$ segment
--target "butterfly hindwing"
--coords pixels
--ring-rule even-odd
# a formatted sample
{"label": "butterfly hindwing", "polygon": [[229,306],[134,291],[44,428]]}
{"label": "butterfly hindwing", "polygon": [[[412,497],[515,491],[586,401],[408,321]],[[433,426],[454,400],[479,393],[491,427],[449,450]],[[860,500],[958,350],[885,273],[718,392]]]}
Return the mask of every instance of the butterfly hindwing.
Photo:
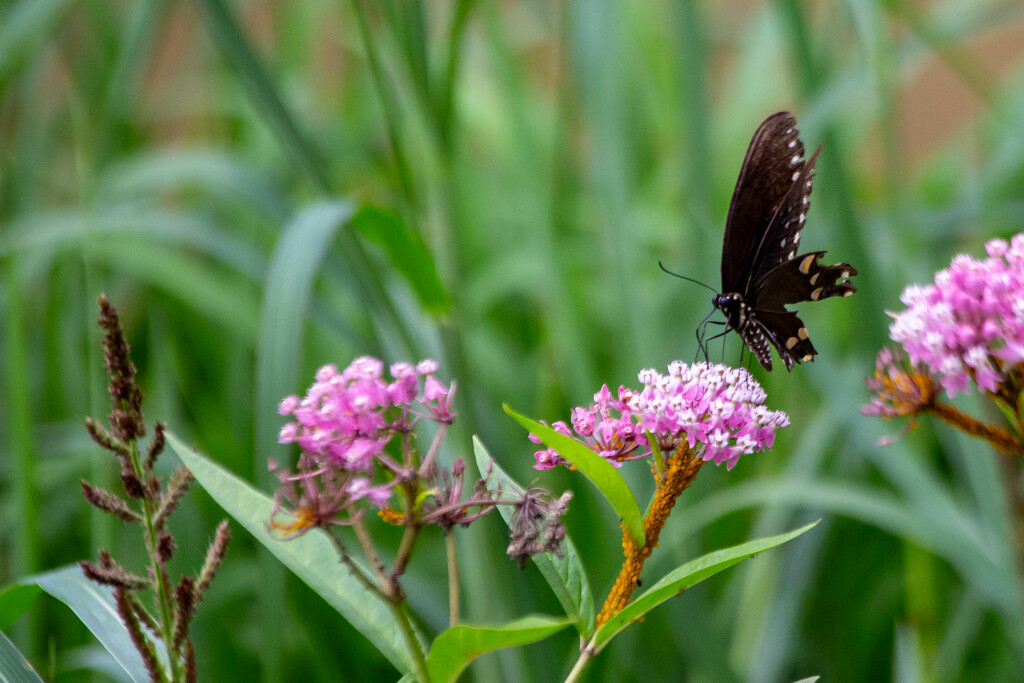
{"label": "butterfly hindwing", "polygon": [[[810,340],[804,324],[795,312],[783,310],[759,313],[753,321],[753,325],[759,327],[778,352],[780,357],[786,365],[787,370],[791,370],[795,363],[812,361],[817,352]],[[765,368],[770,371],[771,367],[770,355],[767,364],[756,351],[755,355]]]}
{"label": "butterfly hindwing", "polygon": [[726,224],[721,267],[722,292],[741,291],[753,277],[758,248],[765,235],[765,231],[795,183],[794,174],[803,170],[804,147],[799,137],[795,117],[788,112],[779,112],[766,119],[754,134],[741,169],[731,202]]}

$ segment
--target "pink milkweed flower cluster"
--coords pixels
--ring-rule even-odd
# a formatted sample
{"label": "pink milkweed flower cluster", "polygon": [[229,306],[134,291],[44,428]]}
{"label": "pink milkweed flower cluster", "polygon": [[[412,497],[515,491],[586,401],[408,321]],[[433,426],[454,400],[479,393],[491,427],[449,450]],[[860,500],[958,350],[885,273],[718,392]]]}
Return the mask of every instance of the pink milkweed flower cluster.
{"label": "pink milkweed flower cluster", "polygon": [[912,365],[921,364],[937,377],[950,398],[959,392],[966,392],[972,378],[982,391],[995,392],[1009,368],[1024,361],[1024,234],[1018,234],[1008,242],[996,238],[985,245],[989,258],[980,261],[963,254],[954,257],[949,268],[938,272],[933,284],[908,286],[900,296],[907,309],[893,316],[894,320],[890,327],[890,337],[903,346]]}
{"label": "pink milkweed flower cluster", "polygon": [[[341,372],[333,365],[322,366],[316,373],[316,380],[304,397],[288,396],[278,406],[279,414],[295,418],[280,429],[278,441],[283,444],[294,443],[302,450],[295,471],[279,470],[273,461],[269,465],[282,484],[275,497],[275,513],[287,502],[295,521],[287,525],[272,525],[282,531],[300,534],[315,526],[351,523],[357,516],[344,520],[338,516],[364,500],[381,509],[391,497],[393,487],[410,477],[413,463],[395,460],[386,449],[395,436],[410,433],[419,419],[427,419],[448,426],[455,418],[450,406],[455,384],[447,386],[435,377],[438,366],[435,361],[425,360],[415,365],[403,361],[390,366],[390,379],[385,378],[383,361],[365,356],[354,360]],[[386,470],[389,483],[373,484],[373,478],[380,467]],[[427,458],[432,458],[436,450],[432,449]]]}
{"label": "pink milkweed flower cluster", "polygon": [[[734,467],[741,456],[770,448],[775,438],[776,429],[790,424],[788,417],[783,411],[773,411],[764,406],[766,393],[748,371],[718,364],[698,363],[690,365],[677,360],[668,366],[668,374],[663,375],[650,368],[637,375],[642,387],[639,391],[622,386],[614,398],[606,385],[594,396],[594,402],[587,407],[573,408],[570,425],[560,421],[551,425],[556,431],[578,439],[617,467],[624,461],[648,456],[653,452],[647,435],[655,439],[659,450],[670,453],[685,443],[691,449],[701,445],[703,460]],[[535,452],[535,469],[548,469],[567,463],[550,448]],[[532,434],[531,441],[541,442]]]}
{"label": "pink milkweed flower cluster", "polygon": [[316,380],[303,398],[288,396],[279,403],[279,413],[296,418],[279,431],[279,444],[295,443],[305,452],[313,455],[322,465],[349,470],[369,471],[395,434],[409,432],[420,417],[450,425],[454,418],[451,408],[452,388],[444,385],[434,375],[438,367],[435,361],[425,360],[416,365],[405,362],[394,363],[390,368],[391,382],[383,378],[383,361],[365,356],[356,359],[340,373],[334,365],[322,366],[316,374]]}

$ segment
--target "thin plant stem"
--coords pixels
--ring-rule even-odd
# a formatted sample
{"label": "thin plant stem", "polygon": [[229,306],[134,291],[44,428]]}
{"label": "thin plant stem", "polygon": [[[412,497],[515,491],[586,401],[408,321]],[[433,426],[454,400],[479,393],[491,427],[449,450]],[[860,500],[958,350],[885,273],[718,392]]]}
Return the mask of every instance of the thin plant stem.
{"label": "thin plant stem", "polygon": [[457,557],[454,532],[452,528],[445,528],[444,533],[448,570],[450,626],[454,626],[458,624],[460,619],[459,598],[459,581]]}
{"label": "thin plant stem", "polygon": [[432,443],[419,468],[418,473],[420,477],[425,477],[431,464],[435,458],[438,452],[444,435],[447,429],[448,425],[444,423],[440,423]]}
{"label": "thin plant stem", "polygon": [[[167,648],[167,654],[172,682],[184,680],[180,657],[173,647],[174,629],[174,609],[171,603],[171,588],[167,584],[167,576],[158,547],[159,541],[155,521],[155,510],[147,487],[147,494],[142,500],[144,535],[150,557],[153,564],[153,577],[158,608],[160,612],[160,625],[161,637]],[[138,453],[137,443],[133,440],[129,444],[130,459],[135,473],[141,481],[146,482],[148,478],[143,470]],[[180,615],[183,619],[186,615]]]}
{"label": "thin plant stem", "polygon": [[371,578],[355,563],[342,543],[335,533],[325,529],[325,532],[337,551],[340,559],[349,569],[353,576],[355,576],[365,588],[382,599],[387,600],[387,596],[381,588],[375,584]]}
{"label": "thin plant stem", "polygon": [[412,657],[417,676],[421,683],[430,683],[430,677],[426,666],[425,657],[412,624],[407,605],[403,600],[387,599],[388,604],[406,642]]}
{"label": "thin plant stem", "polygon": [[419,534],[420,527],[420,523],[418,519],[409,519],[406,524],[405,529],[395,561],[391,573],[392,578],[403,574]]}
{"label": "thin plant stem", "polygon": [[389,578],[370,537],[365,528],[361,515],[353,515],[351,518],[353,522],[353,527],[364,555],[369,563],[373,572],[382,585],[386,587],[390,584]]}
{"label": "thin plant stem", "polygon": [[565,683],[573,683],[579,679],[589,662],[596,654],[592,647],[594,641],[590,641],[582,648],[578,659],[573,668],[565,679]]}

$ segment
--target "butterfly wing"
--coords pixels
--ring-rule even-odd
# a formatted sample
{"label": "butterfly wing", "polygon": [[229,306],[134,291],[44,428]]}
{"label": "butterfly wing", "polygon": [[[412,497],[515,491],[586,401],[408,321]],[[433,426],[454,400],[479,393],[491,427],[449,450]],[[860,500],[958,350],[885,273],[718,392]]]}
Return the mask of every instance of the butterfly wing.
{"label": "butterfly wing", "polygon": [[[812,361],[817,352],[810,340],[802,321],[795,312],[783,311],[758,312],[747,328],[755,328],[756,332],[744,332],[744,342],[750,336],[758,335],[762,340],[767,339],[775,347],[788,370],[792,370],[793,364],[805,361]],[[762,342],[762,349],[748,345],[767,372],[771,370],[771,359],[766,342]]]}
{"label": "butterfly wing", "polygon": [[769,222],[756,253],[750,281],[746,282],[748,290],[751,284],[755,287],[768,273],[781,264],[795,258],[809,207],[815,166],[821,150],[820,145],[806,163],[795,154],[788,159],[793,169],[791,175],[792,185]]}
{"label": "butterfly wing", "polygon": [[846,279],[858,273],[850,264],[823,265],[818,261],[825,251],[817,251],[799,255],[786,261],[772,269],[754,284],[747,300],[748,305],[756,312],[785,310],[784,305],[810,301],[816,301],[835,296],[849,296],[856,292],[856,288]]}
{"label": "butterfly wing", "polygon": [[[775,219],[784,201],[790,196],[804,169],[804,147],[799,138],[795,117],[788,112],[779,112],[766,119],[756,131],[751,141],[736,184],[727,219],[721,264],[722,292],[745,292],[759,271],[758,265],[770,256],[777,258],[775,249],[759,253],[767,241],[767,233],[785,229],[775,226]],[[796,208],[802,200],[803,196],[796,196],[791,203]],[[781,238],[777,238],[775,244],[781,243]],[[780,259],[771,265],[778,265]]]}
{"label": "butterfly wing", "polygon": [[[795,312],[786,311],[785,305],[819,300],[831,297],[851,295],[857,290],[846,278],[858,273],[850,264],[823,265],[818,261],[825,252],[819,251],[800,255],[777,266],[761,278],[752,289],[749,303],[752,318],[750,327],[755,327],[773,344],[789,370],[796,362],[811,361],[817,353],[802,322]],[[747,342],[765,368],[770,370],[770,357],[767,365],[758,350]]]}

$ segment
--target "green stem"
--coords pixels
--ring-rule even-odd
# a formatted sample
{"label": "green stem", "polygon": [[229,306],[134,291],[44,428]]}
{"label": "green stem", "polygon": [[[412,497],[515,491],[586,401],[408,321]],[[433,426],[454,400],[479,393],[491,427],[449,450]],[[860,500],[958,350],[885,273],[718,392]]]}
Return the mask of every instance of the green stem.
{"label": "green stem", "polygon": [[388,604],[396,621],[399,626],[413,659],[418,679],[423,683],[430,683],[430,677],[426,665],[425,657],[415,633],[408,611],[408,605],[403,601],[387,600]]}
{"label": "green stem", "polygon": [[452,528],[445,528],[444,533],[448,570],[450,626],[454,626],[458,624],[460,619],[459,598],[459,589],[457,555],[454,534]]}
{"label": "green stem", "polygon": [[[178,651],[174,646],[174,608],[171,602],[171,590],[167,582],[166,568],[160,557],[158,545],[159,541],[156,526],[154,522],[155,513],[153,502],[149,496],[148,477],[140,462],[137,444],[134,440],[130,444],[130,458],[136,475],[147,489],[146,497],[142,499],[144,534],[152,564],[158,608],[160,613],[160,624],[161,636],[166,647],[172,681],[184,681],[181,658]],[[185,615],[179,615],[182,619]]]}
{"label": "green stem", "polygon": [[405,199],[413,208],[417,205],[415,191],[411,171],[402,146],[395,116],[398,108],[390,91],[387,87],[383,72],[362,4],[359,0],[351,0],[361,38],[363,42],[371,77],[381,99],[385,126],[394,157],[396,174]]}
{"label": "green stem", "polygon": [[579,679],[590,660],[594,657],[595,653],[592,648],[593,641],[589,641],[581,650],[580,655],[573,668],[565,680],[565,683],[573,683]]}

